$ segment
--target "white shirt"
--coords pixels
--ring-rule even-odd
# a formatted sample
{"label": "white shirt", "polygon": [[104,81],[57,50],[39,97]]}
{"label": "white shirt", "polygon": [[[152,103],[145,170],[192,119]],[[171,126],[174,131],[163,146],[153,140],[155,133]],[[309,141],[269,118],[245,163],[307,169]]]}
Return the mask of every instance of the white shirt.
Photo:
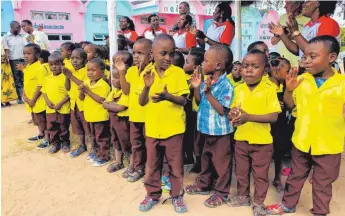
{"label": "white shirt", "polygon": [[48,37],[44,32],[40,31],[38,31],[34,30],[31,35],[28,34],[24,37],[27,41],[30,40],[30,36],[33,35],[34,37],[34,43],[40,46],[41,49],[48,50],[49,52],[50,45],[50,41],[49,43]]}
{"label": "white shirt", "polygon": [[24,57],[23,52],[24,48],[27,43],[23,36],[21,35],[20,34],[16,36],[14,35],[10,32],[7,33],[7,34],[3,36],[4,47],[5,51],[7,48],[9,51],[9,58],[10,60],[14,60],[23,59]]}

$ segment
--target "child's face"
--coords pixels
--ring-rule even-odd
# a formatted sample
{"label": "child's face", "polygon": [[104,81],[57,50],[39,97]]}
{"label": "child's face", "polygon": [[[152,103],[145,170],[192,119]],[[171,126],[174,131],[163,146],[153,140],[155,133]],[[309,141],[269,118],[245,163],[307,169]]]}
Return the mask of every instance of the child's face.
{"label": "child's face", "polygon": [[268,59],[269,57],[269,49],[267,45],[265,44],[259,44],[255,46],[254,49],[257,49],[263,52],[264,52]]}
{"label": "child's face", "polygon": [[112,74],[112,85],[116,88],[121,88],[120,81],[120,76],[118,72],[119,71],[113,71]]}
{"label": "child's face", "polygon": [[185,63],[184,68],[183,68],[186,73],[191,74],[193,73],[195,68],[196,68],[196,65],[194,63],[194,56],[193,56],[189,54],[188,54],[186,58],[186,59]]}
{"label": "child's face", "polygon": [[241,65],[237,64],[236,63],[233,67],[231,72],[233,77],[236,78],[241,78]]}
{"label": "child's face", "polygon": [[219,64],[221,63],[217,63],[216,53],[215,50],[211,49],[208,49],[204,55],[204,60],[202,64],[202,68],[203,72],[204,75],[208,75],[212,73],[217,69],[217,64],[219,68]]}
{"label": "child's face", "polygon": [[61,50],[61,54],[64,60],[65,59],[68,58],[66,59],[70,58],[71,52],[67,50],[65,46],[61,46],[60,48]]}
{"label": "child's face", "polygon": [[286,80],[286,77],[289,72],[291,66],[284,61],[281,61],[279,65],[278,76],[279,81],[282,82]]}
{"label": "child's face", "polygon": [[100,67],[97,63],[91,63],[93,62],[89,63],[88,62],[87,68],[87,72],[88,76],[91,81],[95,81],[99,80],[102,76],[103,72]]}
{"label": "child's face", "polygon": [[304,53],[305,58],[304,62],[306,71],[307,71],[313,75],[319,74],[319,73],[323,72],[331,67],[331,63],[335,61],[337,57],[338,56],[334,53],[330,53],[328,47],[322,42],[315,42],[317,43],[308,44],[305,50],[305,55]]}
{"label": "child's face", "polygon": [[174,42],[170,40],[159,40],[161,41],[157,41],[156,44],[153,45],[152,51],[154,60],[157,67],[163,70],[166,70],[171,64],[174,57],[175,51],[175,49]]}
{"label": "child's face", "polygon": [[137,66],[142,69],[148,65],[150,61],[150,54],[151,50],[150,50],[149,46],[148,46],[143,43],[135,43],[133,47],[133,57],[134,65]]}
{"label": "child's face", "polygon": [[60,75],[62,71],[61,69],[62,65],[63,65],[61,60],[53,59],[49,59],[48,61],[50,69],[54,76]]}
{"label": "child's face", "polygon": [[96,50],[94,46],[95,45],[89,44],[85,46],[84,49],[84,50],[87,54],[87,60],[89,61],[94,58],[97,57],[96,54]]}
{"label": "child's face", "polygon": [[245,81],[249,85],[257,83],[261,80],[264,74],[265,70],[265,63],[264,58],[262,55],[256,54],[249,54],[244,57],[242,64],[242,68],[241,73],[242,77]]}
{"label": "child's face", "polygon": [[24,58],[25,62],[30,64],[36,62],[39,56],[39,54],[34,51],[36,50],[32,47],[25,47],[23,51],[24,55]]}
{"label": "child's face", "polygon": [[82,57],[80,52],[76,50],[75,49],[72,53],[71,58],[72,62],[72,66],[73,66],[75,70],[78,70],[84,67],[85,65],[86,59],[85,59]]}

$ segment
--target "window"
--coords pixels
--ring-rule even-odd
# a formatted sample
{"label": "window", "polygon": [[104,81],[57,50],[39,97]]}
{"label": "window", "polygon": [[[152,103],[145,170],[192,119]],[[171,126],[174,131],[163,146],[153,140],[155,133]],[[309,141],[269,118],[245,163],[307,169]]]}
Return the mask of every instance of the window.
{"label": "window", "polygon": [[109,35],[103,34],[94,34],[93,36],[93,40],[96,41],[105,41],[108,36]]}
{"label": "window", "polygon": [[72,35],[68,34],[48,34],[48,40],[53,41],[72,41]]}
{"label": "window", "polygon": [[31,11],[31,19],[34,20],[70,20],[70,15],[69,13],[55,12],[36,11]]}
{"label": "window", "polygon": [[107,15],[93,14],[92,17],[93,22],[106,22],[108,21],[108,17]]}

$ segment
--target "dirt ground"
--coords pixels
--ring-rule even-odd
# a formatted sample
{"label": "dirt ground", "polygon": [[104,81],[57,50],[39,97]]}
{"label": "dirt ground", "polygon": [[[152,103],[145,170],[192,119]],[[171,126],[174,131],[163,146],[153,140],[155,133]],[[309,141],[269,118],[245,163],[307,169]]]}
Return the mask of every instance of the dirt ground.
{"label": "dirt ground", "polygon": [[[177,215],[169,202],[163,205],[159,204],[148,213],[141,213],[138,209],[138,205],[145,195],[145,190],[141,181],[134,183],[130,183],[121,178],[120,173],[110,174],[106,171],[106,167],[92,167],[86,160],[86,154],[74,159],[61,152],[51,156],[46,150],[36,150],[36,144],[26,142],[27,138],[36,134],[37,130],[33,125],[26,124],[30,117],[22,105],[12,105],[14,106],[1,109],[2,113],[2,141],[1,154],[2,172],[2,216],[63,216],[67,215],[74,216],[109,216],[122,215],[126,216],[149,215]],[[207,196],[195,196],[185,195],[185,201],[188,207],[188,215],[198,216],[215,214],[219,216],[232,215],[248,216],[252,215],[250,207],[230,208],[226,204],[216,209],[210,209],[202,205]],[[345,216],[345,169],[342,165],[340,176],[333,189],[333,199],[331,205],[332,216]],[[311,185],[306,182],[296,214],[289,214],[299,216],[310,215],[309,210],[312,206],[311,193]],[[279,203],[280,198],[271,186],[265,204]],[[195,176],[186,174],[185,185],[193,182]],[[236,194],[236,184],[234,178],[231,187],[231,193]],[[169,194],[163,194],[164,199]],[[341,162],[345,160],[344,155]]]}

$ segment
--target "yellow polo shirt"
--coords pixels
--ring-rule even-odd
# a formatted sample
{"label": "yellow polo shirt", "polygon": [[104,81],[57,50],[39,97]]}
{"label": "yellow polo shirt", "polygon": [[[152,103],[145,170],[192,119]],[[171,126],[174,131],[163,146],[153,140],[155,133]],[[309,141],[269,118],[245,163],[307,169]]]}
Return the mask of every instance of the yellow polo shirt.
{"label": "yellow polo shirt", "polygon": [[[145,109],[139,103],[139,97],[138,88],[141,89],[145,86],[144,85],[143,81],[141,81],[142,77],[140,77],[139,71],[137,66],[132,66],[127,70],[126,77],[126,81],[130,84],[129,103],[129,121],[134,122],[141,122],[141,123],[145,122]],[[148,64],[142,72],[145,72],[148,68],[152,67],[152,64]]]}
{"label": "yellow polo shirt", "polygon": [[108,80],[110,79],[110,71],[106,69],[105,68],[104,73],[105,75]]}
{"label": "yellow polo shirt", "polygon": [[[39,61],[34,62],[34,63],[27,65],[23,71],[24,75],[24,91],[27,98],[31,100],[34,96],[36,92],[37,87],[42,86],[45,78],[48,72],[44,69]],[[40,95],[37,100],[35,105],[32,109],[27,103],[26,106],[26,110],[31,113],[39,113],[45,111],[46,107],[46,105],[43,96],[44,95]]]}
{"label": "yellow polo shirt", "polygon": [[[89,122],[100,122],[109,120],[109,115],[108,110],[104,109],[103,105],[93,100],[89,95],[85,94],[84,105],[84,116],[86,121]],[[107,82],[105,82],[101,77],[95,84],[91,85],[90,81],[88,78],[84,83],[93,93],[105,99],[106,99],[109,94],[111,89]]]}
{"label": "yellow polo shirt", "polygon": [[303,152],[308,153],[310,150],[312,155],[337,154],[343,152],[344,148],[345,128],[345,119],[343,115],[343,109],[345,102],[345,76],[339,74],[334,70],[333,70],[335,74],[331,77],[319,88],[317,86],[314,78],[310,73],[305,73],[298,78],[303,77],[304,81],[293,91],[293,96],[297,110],[297,118],[295,124],[295,129],[292,140],[296,148]]}
{"label": "yellow polo shirt", "polygon": [[47,72],[47,76],[53,75],[53,74],[50,69],[49,64],[50,63],[43,63],[42,65]]}
{"label": "yellow polo shirt", "polygon": [[[249,114],[259,115],[263,115],[271,113],[277,113],[281,112],[281,108],[278,100],[276,91],[274,87],[266,81],[262,80],[254,90],[250,91],[246,83],[240,85],[234,89],[235,93],[234,100],[232,107],[239,106],[246,112]],[[272,144],[273,140],[270,132],[271,130],[270,123],[264,123],[249,122],[237,127],[235,134],[235,140],[246,141],[250,144]]]}
{"label": "yellow polo shirt", "polygon": [[[68,94],[68,92],[65,87],[65,83],[66,79],[65,75],[62,72],[61,74],[56,76],[52,75],[45,77],[42,89],[41,90],[42,93],[46,94],[49,100],[50,101],[55,105],[56,105],[62,101]],[[69,114],[70,112],[70,101],[67,101],[61,108],[58,112],[62,114]],[[55,109],[52,109],[47,106],[46,107],[46,113],[50,114],[51,113],[55,113],[56,111]]]}
{"label": "yellow polo shirt", "polygon": [[243,83],[244,83],[244,81],[242,78],[240,81],[236,82],[235,81],[233,78],[232,74],[231,73],[226,76],[234,88]]}
{"label": "yellow polo shirt", "polygon": [[64,63],[64,67],[72,71],[74,70],[74,68],[72,64],[72,60],[70,59],[65,58],[63,62]]}
{"label": "yellow polo shirt", "polygon": [[[81,101],[79,98],[80,91],[78,89],[78,85],[74,82],[71,79],[70,84],[71,85],[69,93],[70,97],[70,101],[71,109],[74,110],[75,110],[75,105],[77,105],[79,111],[83,111],[84,109],[84,101]],[[75,77],[83,82],[86,80],[87,76],[87,68],[86,66],[78,70],[71,70],[73,75]]]}
{"label": "yellow polo shirt", "polygon": [[[159,139],[165,139],[175,135],[184,133],[186,124],[185,120],[185,116],[184,107],[173,103],[169,101],[165,100],[157,103],[152,103],[151,97],[163,91],[165,86],[167,87],[167,91],[172,95],[177,96],[188,95],[190,92],[185,76],[185,72],[180,68],[171,64],[167,69],[162,77],[159,76],[154,67],[153,67],[152,71],[155,75],[154,82],[150,89],[149,94],[149,100],[145,107],[145,126],[146,136],[149,137]],[[144,83],[143,77],[141,81],[143,85]],[[142,88],[138,90],[141,92]]]}
{"label": "yellow polo shirt", "polygon": [[127,107],[127,109],[123,111],[117,113],[117,116],[122,117],[127,117],[129,116],[129,112],[128,107],[129,102],[128,98],[129,98],[127,95],[123,94],[122,90],[117,88],[114,88],[110,93],[106,99],[107,102],[111,102],[118,101],[116,102],[119,106],[120,105]]}

